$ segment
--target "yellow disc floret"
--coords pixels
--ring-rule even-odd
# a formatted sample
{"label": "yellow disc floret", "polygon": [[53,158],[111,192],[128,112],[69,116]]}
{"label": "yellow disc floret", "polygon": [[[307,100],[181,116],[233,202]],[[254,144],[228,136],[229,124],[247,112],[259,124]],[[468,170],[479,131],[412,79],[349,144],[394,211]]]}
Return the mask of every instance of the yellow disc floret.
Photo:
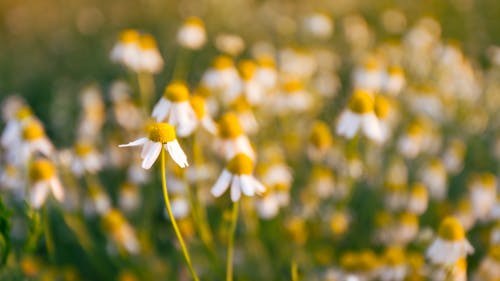
{"label": "yellow disc floret", "polygon": [[441,223],[439,229],[438,234],[440,238],[445,240],[452,241],[458,241],[464,239],[465,235],[465,232],[459,220],[453,217],[446,217]]}
{"label": "yellow disc floret", "polygon": [[240,153],[235,156],[228,162],[226,166],[227,170],[233,174],[240,175],[248,175],[252,174],[253,170],[253,162],[251,158],[245,154],[241,153]]}
{"label": "yellow disc floret", "polygon": [[412,187],[411,192],[412,196],[416,198],[424,199],[428,197],[428,195],[427,188],[421,183],[415,183]]}
{"label": "yellow disc floret", "polygon": [[388,99],[383,96],[379,95],[378,94],[375,98],[374,108],[376,116],[381,119],[384,119],[389,115],[390,111],[390,103]]}
{"label": "yellow disc floret", "polygon": [[405,263],[405,254],[402,248],[397,246],[393,246],[388,248],[387,248],[384,254],[384,260],[387,265],[392,266],[397,266]]}
{"label": "yellow disc floret", "polygon": [[176,139],[175,128],[175,127],[167,123],[153,123],[148,126],[147,130],[149,139],[154,142],[165,143],[170,142]]}
{"label": "yellow disc floret", "polygon": [[373,111],[374,109],[374,101],[372,95],[367,92],[363,90],[356,90],[349,102],[348,106],[351,111],[360,114],[368,113]]}
{"label": "yellow disc floret", "polygon": [[116,209],[112,209],[104,215],[103,220],[104,227],[109,231],[114,232],[112,231],[116,231],[119,229],[126,223],[125,219],[121,213]]}
{"label": "yellow disc floret", "polygon": [[303,84],[298,80],[290,80],[283,85],[283,89],[284,89],[286,93],[294,93],[299,91],[303,89]]}
{"label": "yellow disc floret", "polygon": [[24,119],[32,116],[33,114],[30,107],[26,106],[24,106],[17,110],[16,114],[16,118],[19,120],[24,120]]}
{"label": "yellow disc floret", "polygon": [[75,153],[79,156],[85,156],[89,154],[93,151],[93,147],[89,144],[85,143],[77,143],[75,146]]}
{"label": "yellow disc floret", "polygon": [[140,42],[139,42],[141,49],[146,50],[156,49],[157,47],[156,41],[154,37],[152,35],[148,34],[145,34],[140,37]]}
{"label": "yellow disc floret", "polygon": [[240,74],[243,80],[250,80],[253,76],[255,72],[256,66],[256,64],[250,60],[243,60],[239,63],[238,67]]}
{"label": "yellow disc floret", "polygon": [[399,215],[399,220],[400,224],[407,226],[418,226],[418,216],[412,213],[408,212],[404,212]]}
{"label": "yellow disc floret", "polygon": [[205,100],[202,96],[198,95],[195,95],[190,97],[190,103],[192,108],[196,115],[198,119],[202,119],[206,114],[206,111]]}
{"label": "yellow disc floret", "polygon": [[23,128],[22,132],[22,136],[24,140],[31,141],[36,140],[44,136],[45,134],[43,127],[38,121],[32,121]]}
{"label": "yellow disc floret", "polygon": [[29,172],[29,176],[32,182],[42,181],[51,179],[55,174],[55,168],[53,164],[49,160],[43,159],[38,159],[33,162],[30,167]]}
{"label": "yellow disc floret", "polygon": [[202,28],[204,28],[204,23],[200,18],[196,17],[190,17],[185,20],[185,25],[190,26]]}
{"label": "yellow disc floret", "polygon": [[243,129],[239,120],[237,116],[233,113],[225,113],[221,118],[219,122],[219,128],[220,136],[223,138],[236,138],[243,134]]}
{"label": "yellow disc floret", "polygon": [[311,134],[309,139],[310,141],[315,147],[320,149],[327,148],[332,145],[332,136],[329,129],[328,125],[323,122],[317,121],[316,121],[313,126]]}
{"label": "yellow disc floret", "polygon": [[231,58],[227,56],[218,56],[214,61],[213,66],[214,64],[214,68],[218,70],[222,70],[227,69],[233,67],[233,62]]}
{"label": "yellow disc floret", "polygon": [[180,81],[175,81],[171,83],[165,88],[164,95],[164,97],[169,100],[173,102],[180,102],[187,101],[189,98],[189,90],[187,86],[184,82]]}
{"label": "yellow disc floret", "polygon": [[124,43],[136,43],[139,41],[140,35],[138,31],[132,29],[128,29],[121,32],[120,37],[120,41]]}

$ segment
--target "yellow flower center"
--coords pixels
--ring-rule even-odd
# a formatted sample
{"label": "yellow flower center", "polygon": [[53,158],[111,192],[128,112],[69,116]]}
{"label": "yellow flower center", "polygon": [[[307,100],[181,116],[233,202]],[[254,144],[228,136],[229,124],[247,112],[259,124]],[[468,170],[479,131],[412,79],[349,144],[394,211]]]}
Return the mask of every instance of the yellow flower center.
{"label": "yellow flower center", "polygon": [[493,174],[489,173],[484,173],[481,178],[482,184],[487,188],[495,188],[496,186],[496,178]]}
{"label": "yellow flower center", "polygon": [[317,148],[322,149],[331,146],[332,142],[332,136],[329,129],[328,125],[323,122],[317,121],[313,126],[312,131],[310,137],[310,142]]}
{"label": "yellow flower center", "polygon": [[140,37],[140,41],[139,42],[141,49],[146,50],[152,50],[157,48],[156,40],[155,40],[153,36],[149,34],[145,34]]}
{"label": "yellow flower center", "polygon": [[390,76],[403,76],[404,74],[403,69],[401,67],[397,66],[392,66],[388,68],[388,72]]}
{"label": "yellow flower center", "polygon": [[423,133],[423,129],[422,125],[418,122],[412,122],[409,126],[407,130],[408,135],[414,137],[421,135]]}
{"label": "yellow flower center", "polygon": [[390,225],[393,221],[393,219],[390,213],[384,211],[377,213],[375,216],[375,222],[376,226],[380,227],[384,227]]}
{"label": "yellow flower center", "polygon": [[409,226],[418,226],[418,218],[416,215],[409,212],[404,212],[399,215],[399,222],[404,225]]}
{"label": "yellow flower center", "polygon": [[262,55],[258,58],[258,62],[259,66],[266,68],[270,68],[274,69],[275,67],[275,63],[274,59],[271,56],[267,55]]}
{"label": "yellow flower center", "polygon": [[32,116],[32,112],[30,108],[27,106],[22,106],[16,113],[16,117],[18,120],[22,120],[24,119]]}
{"label": "yellow flower center", "polygon": [[493,259],[498,262],[500,262],[500,245],[492,245],[489,251],[489,256]]}
{"label": "yellow flower center", "polygon": [[227,69],[233,67],[233,62],[231,58],[227,56],[218,56],[214,61],[214,68],[218,70],[222,70]]}
{"label": "yellow flower center", "polygon": [[390,266],[397,266],[403,264],[405,261],[405,254],[402,248],[395,246],[386,249],[385,256],[384,254],[385,262]]}
{"label": "yellow flower center", "polygon": [[379,64],[375,58],[369,58],[364,64],[364,68],[369,71],[377,70],[379,68]]}
{"label": "yellow flower center", "polygon": [[241,153],[240,153],[235,156],[228,162],[226,166],[227,170],[233,174],[240,175],[248,175],[252,174],[253,170],[253,162],[251,158],[245,154]]}
{"label": "yellow flower center", "polygon": [[243,129],[237,116],[233,113],[225,113],[221,118],[219,122],[219,131],[222,138],[234,138],[238,137],[243,134]]}
{"label": "yellow flower center", "polygon": [[422,199],[427,198],[428,195],[426,187],[421,183],[417,183],[413,185],[412,190],[412,196],[416,198],[420,198]]}
{"label": "yellow flower center", "polygon": [[452,217],[446,217],[441,223],[438,232],[439,237],[445,240],[452,241],[456,241],[463,240],[465,236],[465,233],[463,228],[460,222],[456,218]]}
{"label": "yellow flower center", "polygon": [[165,98],[173,102],[183,102],[188,100],[189,98],[189,90],[187,86],[184,82],[178,81],[176,81],[171,83],[165,88],[164,95]]}
{"label": "yellow flower center", "polygon": [[203,85],[200,85],[196,88],[195,93],[197,95],[199,95],[205,98],[209,97],[211,94],[210,89]]}
{"label": "yellow flower center", "polygon": [[117,230],[117,229],[121,228],[121,226],[125,224],[125,219],[121,213],[117,210],[116,209],[112,209],[104,215],[103,220],[104,225],[107,230],[112,232]]}
{"label": "yellow flower center", "polygon": [[185,25],[187,26],[191,26],[195,27],[204,28],[204,23],[200,18],[196,17],[190,17],[185,20]]}
{"label": "yellow flower center", "polygon": [[349,222],[347,217],[345,214],[341,213],[335,213],[332,217],[330,221],[330,228],[333,233],[337,235],[340,234],[345,233],[348,227]]}
{"label": "yellow flower center", "polygon": [[138,31],[130,29],[126,29],[128,30],[124,30],[120,35],[120,41],[124,43],[135,43],[139,41],[140,35]]}
{"label": "yellow flower center", "polygon": [[372,96],[367,92],[363,90],[356,90],[349,102],[348,106],[351,111],[360,114],[368,113],[373,111],[374,109],[374,102]]}
{"label": "yellow flower center", "polygon": [[93,148],[91,145],[84,143],[79,143],[75,145],[75,153],[79,156],[85,156],[92,152]]}
{"label": "yellow flower center", "polygon": [[303,89],[303,84],[298,80],[293,80],[286,82],[283,86],[284,91],[289,94],[297,92]]}
{"label": "yellow flower center", "polygon": [[385,119],[389,114],[390,110],[390,103],[388,99],[383,96],[379,95],[378,94],[375,98],[374,108],[376,116],[381,119]]}
{"label": "yellow flower center", "polygon": [[153,123],[148,126],[147,130],[149,139],[154,142],[158,142],[163,144],[169,142],[170,142],[176,139],[175,127],[167,123]]}
{"label": "yellow flower center", "polygon": [[40,159],[33,162],[30,167],[29,172],[30,179],[34,182],[51,179],[55,174],[55,168],[53,164],[48,160],[44,159]]}
{"label": "yellow flower center", "polygon": [[235,110],[237,112],[243,112],[251,110],[251,105],[249,104],[244,96],[241,96],[236,99],[235,99],[231,105],[231,108]]}
{"label": "yellow flower center", "polygon": [[45,134],[43,127],[39,122],[35,121],[34,121],[32,122],[31,122],[23,128],[22,133],[23,139],[27,140],[28,141],[36,140],[44,136]]}
{"label": "yellow flower center", "polygon": [[255,72],[256,67],[255,63],[249,60],[242,60],[239,64],[239,71],[241,76],[243,80],[250,80],[253,76]]}
{"label": "yellow flower center", "polygon": [[204,98],[198,95],[196,95],[190,97],[190,103],[198,119],[202,119],[206,114],[206,111],[205,102]]}

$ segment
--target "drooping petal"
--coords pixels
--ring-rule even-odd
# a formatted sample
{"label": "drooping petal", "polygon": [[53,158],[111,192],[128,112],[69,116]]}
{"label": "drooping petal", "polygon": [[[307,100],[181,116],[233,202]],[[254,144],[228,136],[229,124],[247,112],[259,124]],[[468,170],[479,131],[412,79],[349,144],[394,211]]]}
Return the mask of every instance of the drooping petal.
{"label": "drooping petal", "polygon": [[142,138],[141,138],[126,144],[122,144],[118,146],[120,147],[124,147],[139,146],[145,144],[148,140],[148,138],[144,137]]}
{"label": "drooping petal", "polygon": [[152,113],[152,117],[155,118],[157,122],[161,122],[165,120],[165,119],[169,114],[172,108],[172,103],[162,97],[155,106]]}
{"label": "drooping petal", "polygon": [[253,187],[255,191],[257,194],[261,194],[265,192],[266,190],[265,186],[260,183],[255,177],[251,176],[249,177],[253,184]]}
{"label": "drooping petal", "polygon": [[64,190],[60,181],[57,177],[53,177],[50,181],[50,183],[49,183],[53,194],[56,199],[60,202],[62,202],[64,199]]}
{"label": "drooping petal", "polygon": [[148,141],[146,141],[146,142],[143,146],[141,151],[141,155],[140,155],[142,159],[144,159],[148,153],[150,151],[151,147],[155,142],[152,141],[148,139]]}
{"label": "drooping petal", "polygon": [[219,197],[226,191],[230,184],[232,175],[230,172],[225,169],[224,169],[222,173],[214,185],[211,190],[212,195],[216,196],[214,197]]}
{"label": "drooping petal", "polygon": [[236,175],[235,175],[231,183],[231,200],[234,202],[238,201],[240,199],[241,195],[241,187],[240,176]]}
{"label": "drooping petal", "polygon": [[30,203],[33,208],[38,209],[42,206],[45,201],[48,194],[49,188],[47,183],[42,181],[43,182],[39,182],[35,183],[31,191],[30,196]]}
{"label": "drooping petal", "polygon": [[251,179],[251,176],[247,175],[242,175],[240,176],[241,182],[241,189],[245,195],[249,196],[253,196],[255,193],[255,191],[253,183]]}
{"label": "drooping petal", "polygon": [[182,168],[189,166],[187,159],[187,157],[182,149],[179,144],[177,140],[176,140],[169,142],[165,145],[169,153],[174,161]]}
{"label": "drooping petal", "polygon": [[382,140],[382,134],[380,126],[379,121],[373,112],[368,114],[364,114],[362,118],[363,118],[362,123],[362,129],[365,135],[371,139],[377,142],[381,142]]}
{"label": "drooping petal", "polygon": [[142,167],[145,169],[147,169],[151,168],[151,167],[158,157],[163,147],[161,143],[157,142],[154,142],[147,154],[142,163]]}

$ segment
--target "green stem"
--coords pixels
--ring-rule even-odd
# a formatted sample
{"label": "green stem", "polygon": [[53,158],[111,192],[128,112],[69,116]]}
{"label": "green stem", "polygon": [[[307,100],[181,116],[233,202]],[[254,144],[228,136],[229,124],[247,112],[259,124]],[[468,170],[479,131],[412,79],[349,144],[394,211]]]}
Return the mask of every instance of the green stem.
{"label": "green stem", "polygon": [[44,208],[43,212],[44,220],[44,233],[46,246],[49,257],[53,262],[55,258],[55,247],[50,226],[50,213],[48,205],[45,205]]}
{"label": "green stem", "polygon": [[234,245],[234,240],[235,232],[237,224],[239,207],[239,201],[237,201],[233,203],[233,207],[231,219],[231,223],[229,235],[228,249],[227,258],[227,270],[226,281],[232,281],[233,279],[233,267]]}
{"label": "green stem", "polygon": [[154,80],[152,74],[144,72],[139,72],[137,78],[138,76],[138,83],[142,108],[143,108],[145,114],[149,116],[149,108],[151,103],[151,99],[154,93],[154,87],[155,89]]}
{"label": "green stem", "polygon": [[189,254],[184,242],[182,235],[179,230],[175,219],[172,212],[170,203],[167,190],[166,176],[165,173],[166,169],[165,168],[166,164],[165,155],[165,149],[162,148],[161,153],[161,161],[162,187],[165,203],[169,217],[181,247],[187,264],[192,276],[195,281],[200,281],[196,273],[193,268]]}
{"label": "green stem", "polygon": [[297,281],[299,280],[298,275],[298,268],[297,264],[295,260],[293,260],[291,266],[291,273],[292,281]]}

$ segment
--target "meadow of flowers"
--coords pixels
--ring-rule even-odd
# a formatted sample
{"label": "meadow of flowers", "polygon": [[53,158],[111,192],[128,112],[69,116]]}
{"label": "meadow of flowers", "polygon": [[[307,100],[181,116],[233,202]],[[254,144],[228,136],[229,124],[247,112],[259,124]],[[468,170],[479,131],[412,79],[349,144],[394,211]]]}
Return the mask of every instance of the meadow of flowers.
{"label": "meadow of flowers", "polygon": [[354,281],[453,280],[500,281],[500,199],[498,178],[500,155],[500,35],[492,18],[500,18],[500,5],[494,1],[451,0],[447,1],[254,1],[249,0],[161,1],[22,1],[6,0],[0,4],[0,194],[0,280],[119,280],[269,280]]}

